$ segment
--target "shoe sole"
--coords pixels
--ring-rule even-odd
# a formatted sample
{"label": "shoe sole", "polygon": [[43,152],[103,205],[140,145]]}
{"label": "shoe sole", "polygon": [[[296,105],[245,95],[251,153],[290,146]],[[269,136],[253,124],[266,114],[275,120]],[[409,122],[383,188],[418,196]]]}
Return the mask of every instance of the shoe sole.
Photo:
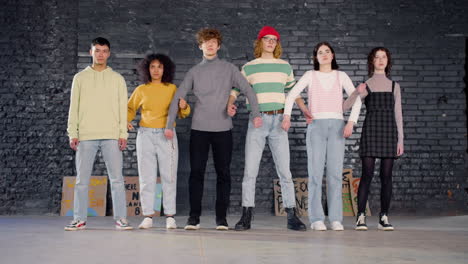
{"label": "shoe sole", "polygon": [[296,228],[292,228],[288,226],[287,229],[295,231],[305,231],[308,229],[306,227]]}
{"label": "shoe sole", "polygon": [[166,226],[166,229],[177,229],[177,226]]}
{"label": "shoe sole", "polygon": [[369,229],[366,227],[356,227],[355,230],[358,231],[366,231]]}
{"label": "shoe sole", "polygon": [[217,225],[216,230],[225,231],[226,231],[230,229],[226,226],[218,226]]}
{"label": "shoe sole", "polygon": [[344,231],[344,228],[340,228],[338,229],[331,229],[334,231]]}
{"label": "shoe sole", "polygon": [[193,226],[195,225],[189,225],[185,226],[185,228],[183,229],[188,230],[196,230],[200,229],[200,225],[198,223],[197,225]]}
{"label": "shoe sole", "polygon": [[245,231],[251,229],[249,228],[236,228],[233,230],[238,231]]}
{"label": "shoe sole", "polygon": [[318,231],[327,231],[327,228],[321,229],[319,229],[311,227],[311,230]]}
{"label": "shoe sole", "polygon": [[392,227],[383,227],[383,226],[379,224],[378,226],[378,230],[387,231],[394,231],[394,228]]}
{"label": "shoe sole", "polygon": [[152,228],[152,226],[138,226],[138,229],[148,229]]}
{"label": "shoe sole", "polygon": [[70,228],[65,227],[64,230],[67,231],[76,231],[83,230],[87,227]]}
{"label": "shoe sole", "polygon": [[118,230],[131,230],[134,228],[132,227],[124,227],[116,226],[114,227]]}

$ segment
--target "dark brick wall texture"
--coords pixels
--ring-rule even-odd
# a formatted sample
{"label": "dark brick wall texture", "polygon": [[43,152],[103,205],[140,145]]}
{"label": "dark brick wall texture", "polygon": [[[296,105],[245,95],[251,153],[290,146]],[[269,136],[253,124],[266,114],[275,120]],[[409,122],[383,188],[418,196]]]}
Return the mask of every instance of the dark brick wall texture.
{"label": "dark brick wall texture", "polygon": [[[66,127],[72,76],[91,62],[88,52],[90,39],[103,35],[112,42],[112,55],[108,64],[126,78],[129,96],[138,84],[135,67],[138,60],[148,52],[161,52],[170,55],[177,65],[176,84],[180,83],[189,68],[200,61],[202,55],[193,37],[201,27],[212,26],[221,30],[225,38],[219,56],[240,66],[252,59],[252,43],[262,25],[275,26],[281,35],[285,58],[293,66],[297,79],[312,68],[310,59],[313,47],[318,41],[329,41],[334,46],[340,68],[348,74],[356,84],[366,79],[366,56],[372,47],[384,45],[392,51],[394,60],[392,76],[402,86],[406,154],[396,162],[394,169],[394,193],[391,211],[395,213],[458,213],[466,210],[468,198],[464,189],[468,185],[465,155],[467,144],[465,82],[465,47],[468,34],[468,2],[461,0],[400,1],[328,0],[257,1],[252,0],[230,1],[150,1],[146,0],[120,1],[91,0],[71,1],[3,0],[0,12],[0,139],[0,214],[58,214],[60,207],[62,176],[75,175],[74,153],[68,146]],[[232,165],[231,213],[239,213],[241,201],[241,186],[244,164],[244,143],[248,117],[244,107],[244,99],[239,99],[240,112],[234,119],[234,148]],[[273,213],[273,179],[277,177],[271,154],[267,147],[264,153],[257,182],[256,212]],[[180,162],[178,178],[178,214],[188,214],[187,185],[189,172],[188,149],[190,119],[179,121],[177,130],[180,144]],[[290,133],[291,165],[293,177],[307,177],[305,137],[306,123],[295,109]],[[345,168],[353,168],[355,174],[360,175],[360,160],[357,153],[364,108],[353,136],[346,141]],[[135,147],[135,133],[130,133],[128,149],[124,151],[124,176],[138,176]],[[211,159],[206,174],[204,209],[212,212],[216,177]],[[371,207],[379,210],[379,180],[376,176],[372,186]],[[98,156],[93,175],[106,175],[105,164]]]}

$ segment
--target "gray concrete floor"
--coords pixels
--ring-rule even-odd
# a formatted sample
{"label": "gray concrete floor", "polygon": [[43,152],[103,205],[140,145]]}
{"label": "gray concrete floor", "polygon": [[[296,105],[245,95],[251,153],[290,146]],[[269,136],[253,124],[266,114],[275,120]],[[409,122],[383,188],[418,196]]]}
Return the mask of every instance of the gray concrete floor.
{"label": "gray concrete floor", "polygon": [[[159,218],[155,220],[156,227],[149,230],[115,231],[111,217],[93,217],[88,219],[87,230],[66,233],[63,228],[71,219],[67,217],[13,216],[0,216],[0,264],[21,263],[63,263],[67,264],[106,263],[169,263],[173,264],[184,263],[282,263],[286,264],[301,263],[371,263],[375,264],[390,263],[468,263],[468,216],[422,217],[395,216],[390,219],[396,230],[392,232],[376,231],[377,219],[374,215],[368,221],[370,230],[366,232],[358,232],[353,230],[354,217],[345,217],[345,231],[341,232],[330,231],[322,232],[312,231],[300,232],[290,231],[285,228],[285,217],[278,217],[257,215],[254,220],[253,229],[245,232],[225,231],[214,231],[214,216],[202,216],[201,223],[202,229],[198,231],[186,231],[181,228],[169,231],[164,228],[164,218]],[[178,225],[182,227],[185,223],[186,217],[176,217]],[[238,215],[227,219],[232,227],[238,219]],[[142,218],[129,218],[135,228]]]}

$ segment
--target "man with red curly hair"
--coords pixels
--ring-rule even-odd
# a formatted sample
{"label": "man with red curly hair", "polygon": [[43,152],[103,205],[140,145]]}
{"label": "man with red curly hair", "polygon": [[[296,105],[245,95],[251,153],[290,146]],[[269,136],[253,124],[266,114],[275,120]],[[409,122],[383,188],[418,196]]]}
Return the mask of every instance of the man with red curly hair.
{"label": "man with red curly hair", "polygon": [[231,186],[230,168],[232,149],[232,120],[226,111],[226,107],[232,87],[239,88],[247,97],[251,105],[253,118],[252,122],[255,127],[260,127],[262,123],[255,94],[251,87],[236,66],[218,58],[217,53],[220,48],[222,41],[221,33],[216,29],[207,28],[200,30],[197,34],[197,39],[200,49],[203,53],[203,60],[198,64],[190,69],[186,75],[171,103],[165,131],[166,138],[173,138],[173,126],[178,109],[179,98],[185,99],[188,92],[192,91],[196,99],[192,121],[189,152],[191,169],[189,181],[190,214],[185,230],[195,230],[199,229],[205,170],[210,146],[212,148],[214,164],[217,175],[216,196],[216,230],[228,230],[228,224],[226,220],[227,210],[229,206]]}
{"label": "man with red curly hair", "polygon": [[[263,121],[263,127],[257,128],[249,125],[246,137],[244,175],[242,185],[242,217],[235,227],[237,231],[247,230],[251,228],[252,211],[255,204],[255,186],[263,151],[267,138],[280,182],[284,208],[287,213],[287,229],[305,231],[306,227],[296,215],[296,203],[294,185],[290,168],[290,158],[288,134],[281,128],[286,94],[295,84],[292,66],[286,61],[280,59],[282,52],[279,33],[273,27],[265,26],[259,31],[255,44],[254,53],[255,59],[245,64],[242,68],[242,73],[253,88],[256,94]],[[234,103],[239,93],[239,89],[233,89],[228,104],[228,114],[232,116],[236,113]],[[307,118],[310,119],[310,113],[301,97],[297,97],[296,102]]]}

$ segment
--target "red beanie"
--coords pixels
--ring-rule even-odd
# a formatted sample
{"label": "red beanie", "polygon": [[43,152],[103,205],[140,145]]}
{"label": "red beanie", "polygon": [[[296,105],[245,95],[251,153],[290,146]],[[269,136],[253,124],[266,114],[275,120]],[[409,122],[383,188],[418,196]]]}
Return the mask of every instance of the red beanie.
{"label": "red beanie", "polygon": [[278,40],[280,40],[280,36],[278,32],[272,27],[268,26],[265,26],[259,31],[257,39],[261,39],[262,38],[266,35],[272,35],[276,36]]}

